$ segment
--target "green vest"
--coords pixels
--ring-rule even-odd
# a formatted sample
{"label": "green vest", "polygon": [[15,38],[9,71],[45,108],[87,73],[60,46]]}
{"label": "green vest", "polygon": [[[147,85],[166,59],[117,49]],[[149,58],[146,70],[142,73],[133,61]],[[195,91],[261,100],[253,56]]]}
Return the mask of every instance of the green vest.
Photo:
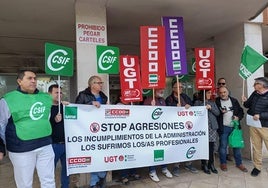
{"label": "green vest", "polygon": [[52,103],[52,99],[50,95],[45,93],[40,92],[36,94],[25,94],[21,92],[17,91],[13,91],[8,93],[3,97],[6,101],[13,119],[16,130],[17,137],[23,140],[30,140],[45,137],[51,135],[52,129],[49,120]]}

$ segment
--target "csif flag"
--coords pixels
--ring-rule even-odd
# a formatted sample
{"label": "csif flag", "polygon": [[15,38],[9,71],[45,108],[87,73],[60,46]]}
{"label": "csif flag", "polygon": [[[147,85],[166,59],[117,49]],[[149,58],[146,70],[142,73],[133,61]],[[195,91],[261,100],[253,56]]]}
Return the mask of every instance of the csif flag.
{"label": "csif flag", "polygon": [[246,79],[252,75],[259,67],[268,61],[268,59],[264,56],[256,51],[254,49],[247,45],[244,49],[241,58],[241,63],[239,71],[239,75],[244,79]]}

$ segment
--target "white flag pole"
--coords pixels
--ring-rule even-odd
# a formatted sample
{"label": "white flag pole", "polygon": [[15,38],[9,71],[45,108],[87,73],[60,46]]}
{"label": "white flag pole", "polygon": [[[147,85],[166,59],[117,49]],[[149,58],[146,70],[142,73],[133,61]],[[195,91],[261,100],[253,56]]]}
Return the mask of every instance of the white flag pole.
{"label": "white flag pole", "polygon": [[58,96],[58,112],[60,115],[60,111],[61,97],[61,91],[62,93],[61,89],[60,76],[59,74],[58,77],[58,93],[59,91]]}

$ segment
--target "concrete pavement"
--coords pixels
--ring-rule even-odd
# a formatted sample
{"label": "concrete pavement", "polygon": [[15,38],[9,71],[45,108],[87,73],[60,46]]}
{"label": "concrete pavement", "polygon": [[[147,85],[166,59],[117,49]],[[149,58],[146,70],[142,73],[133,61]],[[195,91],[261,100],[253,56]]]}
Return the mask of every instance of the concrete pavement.
{"label": "concrete pavement", "polygon": [[[241,171],[235,167],[234,162],[228,162],[228,171],[226,172],[221,171],[217,162],[215,165],[220,173],[208,175],[204,173],[200,169],[200,162],[196,161],[192,164],[200,170],[197,174],[193,174],[182,167],[180,169],[180,176],[169,179],[162,175],[160,169],[157,169],[158,174],[160,181],[159,183],[156,183],[151,180],[148,175],[148,168],[137,169],[142,176],[141,180],[131,181],[128,185],[124,185],[117,181],[118,177],[116,172],[113,173],[113,181],[107,185],[107,188],[170,188],[268,188],[268,159],[264,160],[263,167],[262,171],[258,177],[252,177],[250,173],[253,167],[253,165],[251,161],[244,159],[244,165],[248,168],[249,172],[245,173]],[[14,182],[12,165],[6,156],[5,159],[0,162],[0,188],[14,188],[16,187]],[[77,176],[71,176],[71,187],[74,188],[76,184]],[[60,187],[59,182],[59,173],[60,167],[57,167],[56,172],[56,177],[57,187]],[[38,179],[35,173],[34,184],[33,188],[39,188],[39,184]],[[169,165],[169,169],[171,169],[172,165]]]}

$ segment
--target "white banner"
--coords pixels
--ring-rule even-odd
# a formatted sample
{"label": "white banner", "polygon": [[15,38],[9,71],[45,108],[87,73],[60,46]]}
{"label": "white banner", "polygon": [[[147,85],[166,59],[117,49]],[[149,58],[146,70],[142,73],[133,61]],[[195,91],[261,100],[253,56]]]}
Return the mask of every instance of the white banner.
{"label": "white banner", "polygon": [[208,159],[208,121],[207,110],[203,107],[192,107],[187,110],[183,107],[149,106],[127,105],[102,105],[99,109],[91,105],[86,105],[70,104],[64,110],[65,131],[67,162],[67,173],[71,174],[93,172],[158,165],[184,161],[189,161],[203,159]]}

